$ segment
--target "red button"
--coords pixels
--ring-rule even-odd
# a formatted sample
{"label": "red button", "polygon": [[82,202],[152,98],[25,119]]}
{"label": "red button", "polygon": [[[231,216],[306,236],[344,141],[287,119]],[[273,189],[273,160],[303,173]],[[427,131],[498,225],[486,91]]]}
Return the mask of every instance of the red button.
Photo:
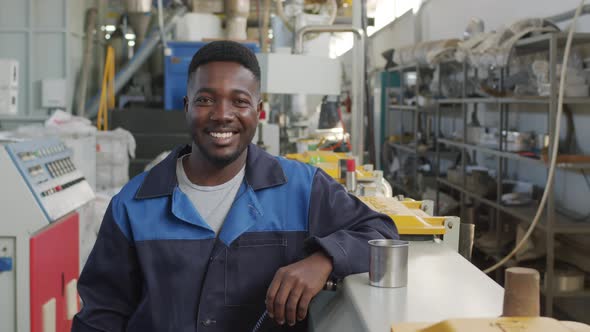
{"label": "red button", "polygon": [[61,191],[62,190],[62,186],[58,186],[56,187],[55,188],[56,191]]}

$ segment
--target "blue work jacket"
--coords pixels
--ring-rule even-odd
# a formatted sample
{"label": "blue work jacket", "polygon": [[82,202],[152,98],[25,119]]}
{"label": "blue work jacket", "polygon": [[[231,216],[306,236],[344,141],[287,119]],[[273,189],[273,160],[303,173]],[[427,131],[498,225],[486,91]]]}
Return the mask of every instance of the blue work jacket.
{"label": "blue work jacket", "polygon": [[[185,194],[179,190],[176,174],[177,157],[190,152],[190,146],[178,147],[164,160],[149,171],[136,176],[112,199],[104,217],[97,240],[79,279],[78,290],[83,302],[82,310],[74,317],[72,332],[120,331],[145,332],[250,331],[265,309],[265,295],[277,269],[295,262],[318,250],[323,250],[333,261],[333,278],[342,278],[350,274],[368,271],[369,259],[368,239],[397,238],[397,230],[391,219],[370,209],[320,169],[298,162],[272,156],[251,144],[248,148],[245,177],[218,235],[208,225]],[[307,330],[304,321],[292,328],[284,327],[277,330]]]}

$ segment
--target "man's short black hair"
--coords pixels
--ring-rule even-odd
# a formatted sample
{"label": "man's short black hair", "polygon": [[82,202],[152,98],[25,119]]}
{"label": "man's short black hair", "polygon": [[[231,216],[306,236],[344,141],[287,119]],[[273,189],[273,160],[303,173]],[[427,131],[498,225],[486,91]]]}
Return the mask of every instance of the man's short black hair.
{"label": "man's short black hair", "polygon": [[252,72],[259,84],[261,80],[261,70],[257,59],[254,53],[249,49],[243,45],[237,42],[226,40],[222,40],[220,41],[214,41],[207,44],[196,52],[191,61],[188,71],[188,80],[190,83],[191,76],[197,69],[200,66],[211,62],[215,62],[219,61],[224,62],[234,62],[240,64]]}

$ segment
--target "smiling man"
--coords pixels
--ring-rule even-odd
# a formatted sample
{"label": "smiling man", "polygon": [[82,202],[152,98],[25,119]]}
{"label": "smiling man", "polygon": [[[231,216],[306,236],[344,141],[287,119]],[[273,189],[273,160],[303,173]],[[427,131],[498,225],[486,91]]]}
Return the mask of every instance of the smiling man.
{"label": "smiling man", "polygon": [[261,107],[260,69],[254,54],[242,45],[227,40],[209,43],[195,54],[189,68],[185,113],[192,140],[191,145],[179,147],[153,169],[134,178],[112,199],[101,226],[97,241],[79,280],[78,289],[84,303],[82,310],[74,317],[73,331],[142,331],[250,331],[266,309],[277,325],[273,331],[305,331],[309,303],[328,281],[368,270],[368,239],[397,238],[397,231],[390,218],[372,211],[322,171],[307,165],[271,156],[250,143],[255,132]]}

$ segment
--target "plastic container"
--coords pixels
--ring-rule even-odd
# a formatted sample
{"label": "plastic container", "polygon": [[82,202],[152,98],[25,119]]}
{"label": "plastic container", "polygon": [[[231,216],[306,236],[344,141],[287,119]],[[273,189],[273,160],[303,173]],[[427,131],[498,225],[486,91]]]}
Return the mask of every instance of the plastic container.
{"label": "plastic container", "polygon": [[[164,88],[164,105],[166,110],[183,110],[183,98],[186,94],[186,87],[188,75],[188,69],[193,56],[200,48],[207,44],[207,42],[188,42],[172,41],[167,43],[168,45],[164,62],[164,76],[165,81]],[[259,51],[259,46],[255,43],[243,43],[243,45],[249,48],[255,53]]]}

